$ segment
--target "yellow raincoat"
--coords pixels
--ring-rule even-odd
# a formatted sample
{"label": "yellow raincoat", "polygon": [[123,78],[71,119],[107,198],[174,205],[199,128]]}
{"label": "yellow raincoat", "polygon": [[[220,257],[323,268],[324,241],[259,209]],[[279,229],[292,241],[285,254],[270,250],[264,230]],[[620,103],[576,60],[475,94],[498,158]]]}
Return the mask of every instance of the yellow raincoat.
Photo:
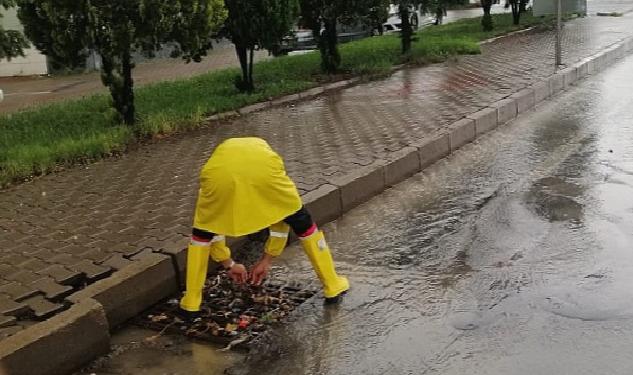
{"label": "yellow raincoat", "polygon": [[200,188],[194,218],[194,227],[216,234],[230,236],[241,236],[257,232],[281,221],[301,208],[302,203],[296,187],[287,175],[282,158],[270,148],[267,142],[259,138],[233,138],[225,141],[217,147],[203,168],[200,177]]}

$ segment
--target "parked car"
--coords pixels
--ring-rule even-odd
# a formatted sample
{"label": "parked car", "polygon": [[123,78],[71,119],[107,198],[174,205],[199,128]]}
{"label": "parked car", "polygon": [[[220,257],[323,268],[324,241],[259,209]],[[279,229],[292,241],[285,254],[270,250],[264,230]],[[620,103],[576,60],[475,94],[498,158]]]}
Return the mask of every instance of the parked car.
{"label": "parked car", "polygon": [[[383,33],[392,33],[401,31],[402,27],[402,21],[399,13],[398,6],[394,5],[390,5],[387,21],[383,25]],[[434,18],[430,16],[421,14],[419,11],[412,7],[410,7],[410,22],[412,26],[413,30],[417,30],[418,28],[426,26],[434,23]]]}
{"label": "parked car", "polygon": [[4,98],[3,91],[4,90],[0,89],[0,102],[2,102]]}
{"label": "parked car", "polygon": [[[312,30],[298,29],[293,32],[293,34],[284,38],[278,50],[272,52],[275,55],[285,55],[292,51],[303,51],[314,50],[318,48]],[[370,36],[372,33],[369,27],[360,25],[352,26],[338,25],[338,39],[339,43],[344,43]],[[321,33],[325,32],[322,28]]]}

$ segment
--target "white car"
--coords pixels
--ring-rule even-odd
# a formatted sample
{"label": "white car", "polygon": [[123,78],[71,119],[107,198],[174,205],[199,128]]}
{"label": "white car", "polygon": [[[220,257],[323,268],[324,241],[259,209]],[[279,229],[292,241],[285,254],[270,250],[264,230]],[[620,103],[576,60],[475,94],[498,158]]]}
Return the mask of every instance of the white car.
{"label": "white car", "polygon": [[[388,17],[387,21],[383,25],[383,33],[392,33],[401,31],[402,25],[401,27],[402,22],[399,15],[398,6],[394,5],[391,5],[389,10]],[[417,11],[411,9],[410,15],[410,22],[414,31],[421,27],[426,26],[430,24],[435,23],[433,17],[422,15]]]}
{"label": "white car", "polygon": [[0,102],[2,102],[4,98],[3,91],[4,90],[0,89]]}

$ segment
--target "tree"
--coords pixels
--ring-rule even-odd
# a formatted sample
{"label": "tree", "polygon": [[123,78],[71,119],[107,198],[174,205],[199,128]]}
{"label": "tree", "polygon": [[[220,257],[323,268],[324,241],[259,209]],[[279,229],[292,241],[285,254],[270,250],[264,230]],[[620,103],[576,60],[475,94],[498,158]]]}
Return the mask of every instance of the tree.
{"label": "tree", "polygon": [[341,57],[338,48],[338,33],[337,28],[340,23],[347,24],[368,22],[372,9],[377,4],[382,3],[378,0],[300,0],[301,17],[302,23],[312,30],[314,38],[321,54],[321,63],[323,71],[332,74],[337,72],[341,62]]}
{"label": "tree", "polygon": [[484,15],[482,18],[482,26],[484,31],[492,31],[494,28],[491,12],[491,8],[493,4],[493,0],[480,0],[484,13]]}
{"label": "tree", "polygon": [[102,62],[101,76],[103,84],[109,88],[113,104],[125,124],[132,125],[135,121],[135,111],[132,72],[134,65],[132,58],[133,52],[140,52],[150,58],[167,43],[177,43],[172,56],[182,56],[188,61],[199,61],[211,46],[211,34],[223,17],[223,8],[221,0],[27,0],[17,0],[20,7],[19,17],[25,26],[25,32],[43,54],[52,56],[57,63],[72,67],[82,66],[88,50],[94,50],[101,56]]}
{"label": "tree", "polygon": [[[29,44],[24,36],[21,32],[14,30],[5,30],[0,24],[0,60],[5,58],[9,60],[15,57],[24,56],[24,49],[28,48]],[[15,0],[0,0],[0,5],[6,9],[16,6]],[[2,14],[0,12],[0,19],[2,18]]]}
{"label": "tree", "polygon": [[462,5],[464,2],[461,0],[421,0],[421,11],[426,14],[433,14],[435,17],[435,25],[439,25],[443,23],[443,19],[447,14],[448,7],[452,5]]}
{"label": "tree", "polygon": [[389,7],[392,0],[376,0],[374,5],[370,9],[368,17],[368,23],[376,34],[380,35],[384,35],[384,23],[388,20],[389,14]]}
{"label": "tree", "polygon": [[413,28],[411,24],[411,12],[414,11],[417,1],[411,0],[400,0],[398,7],[401,23],[401,38],[402,54],[406,54],[410,52],[412,41],[413,32]]}
{"label": "tree", "polygon": [[298,15],[298,0],[225,0],[225,4],[228,11],[226,26],[229,37],[235,46],[242,72],[242,77],[235,85],[242,91],[250,91],[254,89],[253,74],[254,52],[255,48],[262,48],[271,51],[278,46],[284,36],[290,33]]}
{"label": "tree", "polygon": [[513,18],[513,24],[515,25],[519,25],[520,21],[520,15],[526,11],[527,5],[529,2],[529,0],[508,0],[505,5],[507,9],[507,7],[511,7]]}

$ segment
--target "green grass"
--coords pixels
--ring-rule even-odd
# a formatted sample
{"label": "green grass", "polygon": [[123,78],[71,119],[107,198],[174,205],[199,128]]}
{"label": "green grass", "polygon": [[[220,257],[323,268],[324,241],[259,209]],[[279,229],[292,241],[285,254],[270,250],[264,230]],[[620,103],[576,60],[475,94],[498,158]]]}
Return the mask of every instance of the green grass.
{"label": "green grass", "polygon": [[[67,166],[96,159],[125,151],[128,146],[148,136],[171,133],[199,126],[206,115],[232,110],[273,97],[299,92],[332,78],[323,76],[320,71],[320,60],[317,52],[303,55],[283,57],[257,63],[255,70],[256,91],[249,94],[240,93],[234,86],[234,79],[240,72],[236,69],[226,69],[205,74],[189,79],[158,83],[141,87],[136,90],[136,104],[139,121],[137,129],[132,130],[119,123],[115,111],[111,109],[109,96],[101,95],[47,105],[11,114],[0,116],[0,186],[52,170],[59,166]],[[529,26],[550,24],[551,20],[524,15],[520,26],[512,26],[511,15],[494,15],[495,32],[481,32],[480,18],[468,19],[445,25],[427,28],[416,34],[410,55],[406,57],[406,61],[417,63],[440,62],[450,56],[479,53],[479,41]],[[406,62],[400,53],[400,39],[393,34],[344,44],[340,47],[343,76],[358,75],[373,77],[388,74],[392,66]]]}

